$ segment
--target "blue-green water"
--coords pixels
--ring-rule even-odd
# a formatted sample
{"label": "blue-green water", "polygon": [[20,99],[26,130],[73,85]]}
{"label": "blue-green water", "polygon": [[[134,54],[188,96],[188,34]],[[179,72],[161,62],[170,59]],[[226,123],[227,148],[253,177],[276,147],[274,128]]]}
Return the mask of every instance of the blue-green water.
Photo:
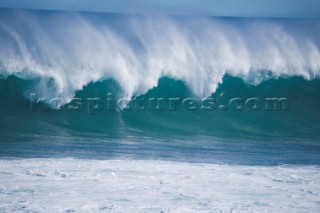
{"label": "blue-green water", "polygon": [[[247,108],[242,111],[235,111],[230,104],[229,109],[222,111],[218,108],[211,111],[189,111],[180,103],[175,110],[166,110],[158,111],[147,108],[143,110],[117,111],[102,109],[96,111],[94,115],[89,114],[86,108],[81,111],[71,111],[66,107],[63,111],[55,110],[44,104],[38,104],[38,111],[32,111],[30,107],[32,103],[23,96],[24,91],[30,91],[36,80],[24,80],[12,76],[1,80],[1,97],[3,101],[1,105],[1,149],[0,153],[2,157],[65,157],[111,159],[161,159],[196,162],[201,162],[260,165],[289,164],[318,164],[320,151],[319,140],[319,116],[318,112],[320,83],[318,80],[306,81],[299,77],[266,81],[257,86],[247,85],[241,79],[227,76],[216,92],[211,97],[216,99],[218,104],[225,104],[233,97],[241,97],[245,99],[252,97],[259,98],[263,101],[265,97],[286,97],[290,102],[290,109],[277,111],[269,111],[263,108],[257,111]],[[144,94],[143,98],[154,97],[193,97],[183,82],[165,78],[161,78],[157,87]],[[106,99],[108,93],[117,93],[118,86],[113,80],[107,80],[102,82],[92,83],[76,93],[75,97],[85,99],[91,97]]]}
{"label": "blue-green water", "polygon": [[[111,158],[167,159],[180,161],[258,164],[319,164],[320,97],[319,21],[315,19],[279,19],[225,18],[178,16],[107,14],[14,10],[0,9],[0,100],[0,157],[44,157]],[[267,102],[271,97],[285,102]],[[125,98],[122,104],[115,105],[120,98]],[[146,102],[138,102],[142,97]],[[39,101],[42,97],[47,101]]]}

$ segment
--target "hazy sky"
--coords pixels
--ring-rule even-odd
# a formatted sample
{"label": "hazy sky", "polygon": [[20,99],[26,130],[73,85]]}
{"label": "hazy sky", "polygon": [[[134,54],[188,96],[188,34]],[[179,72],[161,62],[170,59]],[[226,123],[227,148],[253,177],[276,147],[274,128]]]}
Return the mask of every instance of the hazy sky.
{"label": "hazy sky", "polygon": [[66,10],[89,11],[134,13],[141,13],[180,14],[197,14],[218,16],[271,17],[316,17],[320,18],[320,0],[0,0],[0,7],[13,8],[47,9],[54,10]]}

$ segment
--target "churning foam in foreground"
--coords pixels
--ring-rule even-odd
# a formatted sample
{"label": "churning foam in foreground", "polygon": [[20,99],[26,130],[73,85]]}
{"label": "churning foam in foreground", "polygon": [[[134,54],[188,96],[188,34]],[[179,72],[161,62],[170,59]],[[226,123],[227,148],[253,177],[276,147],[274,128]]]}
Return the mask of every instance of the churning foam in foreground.
{"label": "churning foam in foreground", "polygon": [[67,158],[63,159],[23,159],[19,160],[0,159],[0,211],[10,212],[12,211],[63,212],[158,212],[277,212],[316,212],[320,210],[319,196],[320,188],[320,171],[318,166],[252,166],[185,163],[181,162],[118,160],[84,160]]}
{"label": "churning foam in foreground", "polygon": [[90,14],[59,12],[11,11],[1,10],[0,15],[0,61],[1,75],[5,77],[12,74],[25,78],[40,78],[37,92],[41,95],[48,97],[60,97],[69,98],[73,96],[74,92],[90,82],[111,78],[117,81],[127,97],[137,94],[144,93],[156,85],[160,77],[165,76],[185,81],[195,95],[202,97],[209,95],[214,92],[225,74],[241,77],[250,83],[256,84],[263,80],[271,77],[286,76],[302,76],[309,80],[319,76],[320,66],[320,21],[315,19],[298,20],[256,19],[225,19],[205,17],[141,16],[130,15]]}

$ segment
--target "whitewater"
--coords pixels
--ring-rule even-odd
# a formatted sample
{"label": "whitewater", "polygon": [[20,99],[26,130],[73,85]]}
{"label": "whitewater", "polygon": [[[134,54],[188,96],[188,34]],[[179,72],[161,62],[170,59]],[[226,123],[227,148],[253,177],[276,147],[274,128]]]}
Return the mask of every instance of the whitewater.
{"label": "whitewater", "polygon": [[41,212],[188,212],[315,212],[319,210],[319,181],[320,171],[318,166],[291,166],[285,165],[273,167],[255,166],[249,167],[240,165],[236,166],[211,164],[192,164],[177,162],[117,160],[107,161],[98,160],[60,159],[52,159],[31,159],[4,161],[0,159],[0,169],[7,172],[1,172],[0,176],[3,180],[0,185],[1,199],[1,204],[0,210],[7,212],[11,211],[24,212],[34,211]]}

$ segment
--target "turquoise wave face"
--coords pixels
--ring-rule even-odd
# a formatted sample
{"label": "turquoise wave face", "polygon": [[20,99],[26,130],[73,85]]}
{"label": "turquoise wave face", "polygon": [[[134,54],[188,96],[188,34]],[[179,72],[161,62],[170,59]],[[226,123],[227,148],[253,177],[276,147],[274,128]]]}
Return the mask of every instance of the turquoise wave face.
{"label": "turquoise wave face", "polygon": [[[281,136],[302,138],[307,137],[319,138],[319,125],[320,117],[318,111],[320,104],[319,94],[320,80],[307,81],[297,77],[273,80],[268,80],[257,86],[248,85],[238,78],[226,76],[216,92],[207,98],[200,99],[195,96],[182,81],[174,80],[166,77],[159,80],[158,86],[141,95],[123,99],[121,89],[117,83],[111,79],[100,82],[91,83],[75,93],[74,99],[59,108],[52,108],[52,103],[64,102],[59,97],[51,99],[37,95],[36,90],[37,80],[25,80],[12,76],[1,80],[1,105],[2,133],[13,132],[26,132],[30,131],[38,134],[50,132],[52,128],[73,134],[84,134],[97,133],[114,137],[130,135],[152,134],[156,133],[163,134],[182,135],[186,134],[195,135],[210,135],[222,137],[234,137],[250,135],[252,137],[272,137]],[[53,127],[48,129],[48,125]]]}
{"label": "turquoise wave face", "polygon": [[[147,106],[144,111],[139,108],[108,110],[104,107],[96,109],[94,114],[90,114],[88,110],[88,99],[95,98],[107,102],[107,93],[112,93],[115,98],[121,97],[121,90],[118,84],[113,80],[91,83],[75,94],[76,98],[83,100],[84,109],[79,111],[70,110],[71,103],[64,105],[63,111],[52,108],[44,102],[31,102],[27,95],[33,94],[37,84],[37,80],[23,80],[17,77],[11,76],[0,81],[1,99],[1,137],[1,156],[30,157],[58,157],[73,156],[79,158],[144,158],[180,160],[201,162],[257,164],[279,164],[283,163],[306,164],[312,164],[317,163],[319,150],[319,124],[320,118],[317,112],[320,105],[319,98],[320,80],[306,81],[299,77],[278,79],[266,81],[257,86],[248,85],[238,78],[226,76],[216,92],[209,97],[215,99],[218,107],[214,110],[190,109],[185,107],[182,102],[177,102],[177,109],[156,110]],[[197,100],[183,82],[168,78],[161,78],[158,85],[142,96],[147,100],[151,98],[162,98],[167,101],[171,98],[178,98],[182,100],[193,98]],[[250,104],[243,103],[244,109],[239,111],[228,101],[234,98],[240,98],[247,100],[253,97],[265,105],[265,99],[270,97],[285,98],[289,99],[289,108],[285,105],[279,105],[284,108],[270,110],[263,107],[257,110]],[[218,106],[225,105],[223,110]],[[37,105],[37,110],[31,108]]]}

